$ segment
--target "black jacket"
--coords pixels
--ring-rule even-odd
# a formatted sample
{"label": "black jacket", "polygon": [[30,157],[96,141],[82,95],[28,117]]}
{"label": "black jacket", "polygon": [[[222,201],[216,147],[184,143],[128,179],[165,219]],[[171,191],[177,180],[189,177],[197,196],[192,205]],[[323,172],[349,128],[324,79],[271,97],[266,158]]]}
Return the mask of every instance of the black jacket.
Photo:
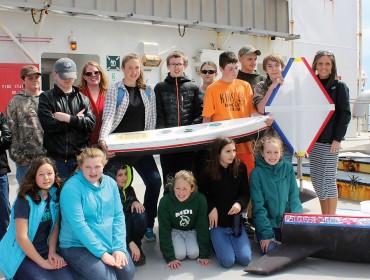
{"label": "black jacket", "polygon": [[343,140],[346,133],[349,122],[350,122],[351,116],[349,97],[349,90],[345,83],[344,83],[335,79],[327,91],[330,97],[335,105],[335,111],[333,115],[332,115],[318,139],[317,142],[322,143],[326,143],[331,144],[334,139],[339,142]]}
{"label": "black jacket", "polygon": [[181,126],[193,124],[197,124],[202,122],[202,104],[203,104],[200,92],[198,86],[186,76],[174,78],[168,74],[164,81],[157,84],[154,89],[156,96],[157,119],[156,128],[163,128]]}
{"label": "black jacket", "polygon": [[0,138],[0,176],[2,176],[10,172],[11,171],[8,165],[8,161],[7,157],[6,150],[9,149],[11,142],[11,131],[3,114],[0,111],[0,133],[1,131]]}
{"label": "black jacket", "polygon": [[[95,126],[95,118],[90,107],[90,102],[88,98],[79,92],[77,88],[73,86],[73,91],[67,95],[55,84],[54,88],[41,94],[39,102],[38,113],[39,119],[44,131],[44,146],[47,151],[47,155],[54,159],[65,160],[69,160],[76,159],[76,155],[80,154],[82,150],[86,148],[89,144],[89,137]],[[71,115],[70,123],[58,121],[53,114],[56,112],[63,112]],[[84,109],[83,116],[75,116]]]}

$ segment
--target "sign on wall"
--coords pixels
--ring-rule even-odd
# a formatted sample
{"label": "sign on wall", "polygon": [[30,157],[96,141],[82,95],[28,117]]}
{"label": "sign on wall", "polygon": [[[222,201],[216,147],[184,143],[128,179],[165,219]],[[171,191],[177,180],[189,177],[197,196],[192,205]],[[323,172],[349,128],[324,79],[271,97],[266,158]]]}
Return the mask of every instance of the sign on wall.
{"label": "sign on wall", "polygon": [[[30,65],[25,63],[24,64],[18,63],[0,63],[0,111],[5,114],[6,107],[11,98],[19,92],[23,87],[22,81],[20,77],[20,72],[21,68],[25,65]],[[38,64],[32,64],[38,67]]]}
{"label": "sign on wall", "polygon": [[107,60],[106,59],[107,71],[119,71],[120,69],[120,56],[106,56]]}

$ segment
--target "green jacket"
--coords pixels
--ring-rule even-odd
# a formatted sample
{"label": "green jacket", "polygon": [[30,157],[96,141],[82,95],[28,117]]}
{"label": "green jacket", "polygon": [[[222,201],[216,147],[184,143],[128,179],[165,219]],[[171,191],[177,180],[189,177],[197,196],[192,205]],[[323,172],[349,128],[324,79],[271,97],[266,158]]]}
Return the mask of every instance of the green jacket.
{"label": "green jacket", "polygon": [[170,188],[170,192],[162,197],[159,204],[158,211],[159,232],[160,248],[164,258],[168,262],[176,260],[171,235],[172,229],[176,229],[184,231],[196,230],[197,234],[197,239],[199,247],[199,258],[204,259],[209,257],[210,244],[209,229],[207,201],[203,194],[196,191],[192,193],[186,201],[182,202],[178,201],[174,194],[173,188]]}
{"label": "green jacket", "polygon": [[299,191],[295,175],[292,164],[286,161],[282,158],[277,164],[273,166],[266,163],[262,157],[258,157],[255,161],[256,165],[250,176],[250,191],[253,207],[253,220],[256,230],[261,236],[263,240],[273,238],[273,228],[280,228],[283,216],[285,212],[290,213],[302,213],[302,207],[299,196]]}

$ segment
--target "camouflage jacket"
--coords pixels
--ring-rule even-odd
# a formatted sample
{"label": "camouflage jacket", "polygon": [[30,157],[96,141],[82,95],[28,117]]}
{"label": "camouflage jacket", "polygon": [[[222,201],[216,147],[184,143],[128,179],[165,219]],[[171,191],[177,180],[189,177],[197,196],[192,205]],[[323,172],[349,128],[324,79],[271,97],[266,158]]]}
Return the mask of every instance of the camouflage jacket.
{"label": "camouflage jacket", "polygon": [[17,95],[12,98],[7,107],[6,116],[12,135],[12,140],[9,152],[10,152],[10,158],[18,164],[24,164],[27,160],[31,160],[41,155],[45,155],[46,151],[43,147],[43,137],[44,133],[38,118],[37,112],[38,110],[39,96],[34,97],[28,94],[22,89]]}

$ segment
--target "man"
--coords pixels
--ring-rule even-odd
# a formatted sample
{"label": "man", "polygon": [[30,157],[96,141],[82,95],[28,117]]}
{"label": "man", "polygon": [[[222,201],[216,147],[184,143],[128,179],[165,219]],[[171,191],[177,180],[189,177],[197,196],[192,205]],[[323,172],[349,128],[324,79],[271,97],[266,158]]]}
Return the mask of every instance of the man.
{"label": "man", "polygon": [[257,62],[257,56],[261,56],[261,51],[257,49],[250,45],[246,45],[241,48],[238,53],[238,59],[241,65],[241,68],[238,73],[237,79],[239,79],[243,80],[247,82],[251,85],[253,91],[255,86],[258,82],[263,81],[265,80],[265,76],[264,76],[256,71],[255,69]]}
{"label": "man", "polygon": [[37,115],[40,92],[40,79],[42,75],[38,68],[32,65],[25,65],[21,70],[20,74],[23,85],[23,89],[15,96],[10,101],[7,107],[6,114],[7,120],[12,133],[12,141],[9,152],[11,158],[16,164],[16,178],[19,185],[21,184],[32,160],[37,157],[46,154],[46,150],[43,147],[43,135],[44,133]]}
{"label": "man", "polygon": [[88,98],[79,92],[78,88],[72,85],[77,77],[76,65],[73,60],[66,58],[61,58],[55,62],[53,76],[56,83],[53,89],[47,91],[41,94],[40,98],[38,114],[41,124],[44,130],[44,146],[47,151],[47,155],[55,160],[58,171],[61,178],[68,179],[77,167],[76,156],[89,145],[89,137],[95,126],[95,118],[90,107],[90,102]]}

